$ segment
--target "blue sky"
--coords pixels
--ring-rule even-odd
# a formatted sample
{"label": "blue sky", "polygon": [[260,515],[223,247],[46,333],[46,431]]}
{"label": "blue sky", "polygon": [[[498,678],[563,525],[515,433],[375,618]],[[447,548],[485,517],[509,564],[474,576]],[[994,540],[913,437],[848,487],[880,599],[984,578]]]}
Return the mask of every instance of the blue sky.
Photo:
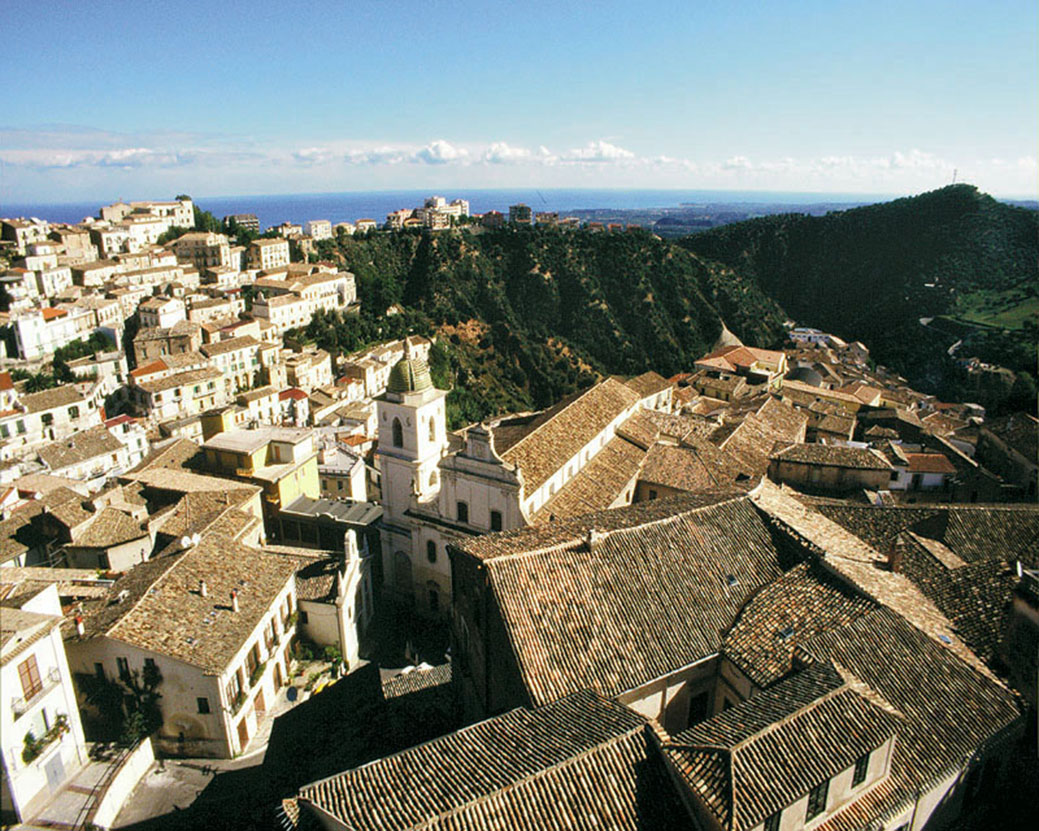
{"label": "blue sky", "polygon": [[183,191],[199,196],[402,188],[577,187],[666,187],[874,193],[916,192],[946,184],[953,174],[999,196],[1036,196],[1039,125],[1039,4],[1028,2],[727,2],[586,3],[356,2],[29,2],[4,0],[4,103],[0,110],[0,202],[160,197]]}

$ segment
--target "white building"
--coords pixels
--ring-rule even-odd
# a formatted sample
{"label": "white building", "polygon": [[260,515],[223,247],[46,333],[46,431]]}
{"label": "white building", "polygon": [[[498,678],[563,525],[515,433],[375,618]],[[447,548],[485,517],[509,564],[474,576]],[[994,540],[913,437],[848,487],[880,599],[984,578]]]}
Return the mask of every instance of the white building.
{"label": "white building", "polygon": [[310,220],[305,223],[304,228],[304,233],[316,240],[332,238],[332,226],[330,221],[322,219],[320,220]]}
{"label": "white building", "polygon": [[137,307],[141,326],[149,328],[159,327],[164,328],[172,328],[176,323],[186,320],[186,312],[185,303],[180,299],[173,297],[165,297],[159,296],[146,299]]}
{"label": "white building", "polygon": [[5,607],[0,618],[0,688],[2,692],[0,711],[0,754],[3,766],[2,810],[14,812],[21,821],[29,821],[52,795],[87,762],[85,741],[74,689],[61,635],[62,611],[55,583],[51,583],[38,593],[26,598],[14,607]]}
{"label": "white building", "polygon": [[248,250],[247,257],[250,266],[264,271],[269,271],[288,266],[290,259],[290,252],[288,239],[259,239],[252,242]]}

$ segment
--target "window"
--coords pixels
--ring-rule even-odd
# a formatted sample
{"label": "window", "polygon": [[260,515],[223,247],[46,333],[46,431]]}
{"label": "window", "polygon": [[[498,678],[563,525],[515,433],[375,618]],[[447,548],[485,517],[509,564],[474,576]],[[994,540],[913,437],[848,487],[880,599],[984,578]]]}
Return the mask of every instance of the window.
{"label": "window", "polygon": [[0,437],[4,438],[8,438],[10,436],[10,432],[7,424],[0,424]]}
{"label": "window", "polygon": [[298,619],[300,623],[305,625],[308,624],[308,614],[305,610],[300,609],[298,613]]}
{"label": "window", "polygon": [[828,790],[828,780],[813,788],[808,795],[808,799],[806,815],[806,820],[810,820],[822,814],[825,809]]}
{"label": "window", "polygon": [[431,417],[429,421],[429,439],[432,443],[436,441],[436,422],[435,418]]}
{"label": "window", "polygon": [[490,513],[490,525],[492,531],[502,531],[502,513],[493,509]]}
{"label": "window", "polygon": [[656,490],[654,489],[650,489],[649,492],[649,499],[652,500],[656,500],[658,495]]}
{"label": "window", "polygon": [[26,430],[25,424],[23,420],[18,420],[16,423],[16,429],[18,434],[25,434]]}
{"label": "window", "polygon": [[338,491],[342,491],[344,482],[340,479],[341,480],[337,480],[337,489]]}
{"label": "window", "polygon": [[144,666],[146,669],[150,669],[154,670],[156,667],[154,659],[150,658],[144,658]]}
{"label": "window", "polygon": [[763,831],[779,831],[782,815],[781,811],[773,814],[766,819],[763,825]]}
{"label": "window", "polygon": [[41,417],[41,421],[44,426],[50,426],[53,422],[53,415],[50,413],[44,413]]}
{"label": "window", "polygon": [[68,415],[70,419],[79,419],[80,413],[78,406],[70,406],[68,411]]}
{"label": "window", "polygon": [[427,542],[427,558],[430,563],[435,563],[437,558],[437,554],[436,543],[431,540]]}
{"label": "window", "polygon": [[856,787],[864,782],[867,776],[870,754],[866,753],[859,757],[855,762],[852,781],[852,787]]}
{"label": "window", "polygon": [[94,669],[95,677],[100,680],[105,680],[105,676],[104,667],[102,663],[94,663]]}
{"label": "window", "polygon": [[127,679],[130,677],[130,673],[128,659],[124,657],[117,657],[117,665],[118,675],[120,679]]}
{"label": "window", "polygon": [[456,506],[457,510],[457,518],[459,522],[469,522],[468,505],[465,501],[458,501]]}
{"label": "window", "polygon": [[28,702],[31,699],[42,690],[42,684],[35,655],[31,655],[18,665],[19,678],[21,683],[24,700]]}
{"label": "window", "polygon": [[198,714],[207,714],[211,713],[208,698],[204,697],[198,697],[197,700]]}

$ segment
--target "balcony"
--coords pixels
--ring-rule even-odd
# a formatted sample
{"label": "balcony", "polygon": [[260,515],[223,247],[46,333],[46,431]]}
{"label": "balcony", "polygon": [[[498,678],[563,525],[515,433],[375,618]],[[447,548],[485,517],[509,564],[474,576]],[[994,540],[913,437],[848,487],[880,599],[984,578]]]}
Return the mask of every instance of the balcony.
{"label": "balcony", "polygon": [[15,721],[32,709],[48,692],[61,683],[61,677],[57,668],[51,668],[41,680],[41,686],[27,698],[21,697],[12,699],[11,705]]}

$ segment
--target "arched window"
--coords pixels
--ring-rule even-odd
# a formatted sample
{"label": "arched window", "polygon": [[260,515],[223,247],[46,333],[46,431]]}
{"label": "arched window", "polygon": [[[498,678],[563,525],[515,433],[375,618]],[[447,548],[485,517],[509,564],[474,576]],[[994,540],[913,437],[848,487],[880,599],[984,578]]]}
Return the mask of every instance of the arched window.
{"label": "arched window", "polygon": [[436,422],[435,417],[431,416],[429,420],[429,439],[432,443],[436,441]]}
{"label": "arched window", "polygon": [[430,488],[436,488],[438,480],[436,471],[431,471],[428,482]]}
{"label": "arched window", "polygon": [[403,447],[403,429],[399,418],[394,418],[392,426],[392,443],[394,447]]}
{"label": "arched window", "polygon": [[435,563],[437,558],[437,552],[436,543],[431,540],[427,542],[427,558],[430,563]]}

